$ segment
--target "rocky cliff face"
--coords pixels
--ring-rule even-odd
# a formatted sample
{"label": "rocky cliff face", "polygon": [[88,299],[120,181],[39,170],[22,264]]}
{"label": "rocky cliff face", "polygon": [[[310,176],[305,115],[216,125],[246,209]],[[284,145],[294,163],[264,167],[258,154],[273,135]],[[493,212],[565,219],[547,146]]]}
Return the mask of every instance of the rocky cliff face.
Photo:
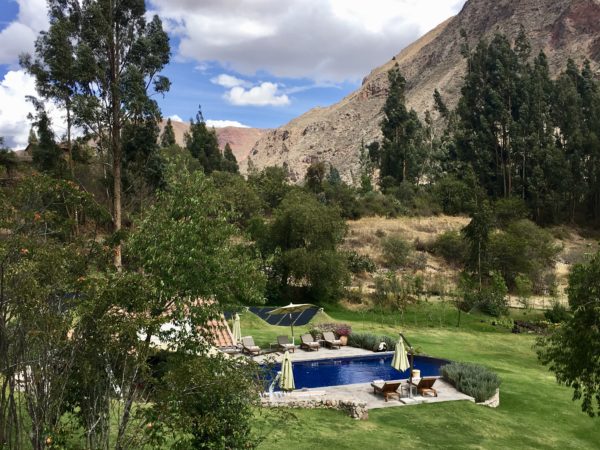
{"label": "rocky cliff face", "polygon": [[272,165],[287,166],[294,181],[301,181],[310,162],[325,161],[337,167],[345,181],[352,182],[357,172],[361,142],[368,143],[380,138],[381,111],[387,92],[387,72],[397,61],[407,81],[407,103],[422,116],[426,110],[433,110],[433,91],[437,88],[450,106],[455,105],[459,97],[465,63],[460,53],[461,40],[460,29],[466,30],[472,48],[482,38],[501,33],[514,38],[523,26],[531,42],[534,55],[542,49],[546,52],[551,68],[555,72],[564,67],[569,56],[580,64],[586,58],[590,59],[597,70],[600,60],[600,0],[469,0],[458,15],[441,24],[380,67],[376,68],[364,79],[361,87],[340,102],[327,108],[316,108],[293,120],[281,128],[267,132],[252,149],[250,157],[255,166],[260,168]]}
{"label": "rocky cliff face", "polygon": [[[216,130],[220,148],[223,149],[228,142],[239,163],[244,161],[258,140],[270,130],[253,128],[228,127],[218,128]],[[189,129],[189,123],[175,121],[171,121],[174,131],[177,144],[183,147],[185,146],[185,134]],[[164,120],[160,125],[161,135],[166,122]]]}

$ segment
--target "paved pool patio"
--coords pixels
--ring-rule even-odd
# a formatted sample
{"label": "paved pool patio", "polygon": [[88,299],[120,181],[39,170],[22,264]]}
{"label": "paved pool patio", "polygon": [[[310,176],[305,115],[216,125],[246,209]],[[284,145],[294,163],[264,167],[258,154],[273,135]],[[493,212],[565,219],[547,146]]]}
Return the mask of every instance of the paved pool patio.
{"label": "paved pool patio", "polygon": [[[373,409],[452,401],[467,401],[474,402],[473,398],[458,391],[450,384],[440,378],[435,381],[434,387],[438,393],[437,397],[417,395],[414,389],[412,397],[408,397],[408,392],[398,398],[391,398],[386,402],[382,395],[375,395],[370,383],[366,383],[303,389],[299,389],[289,393],[275,392],[270,395],[265,392],[264,401],[272,404],[274,403],[282,405],[296,403],[303,400],[360,402],[365,404],[368,410]],[[374,352],[348,346],[344,346],[339,349],[332,349],[322,348],[318,351],[309,352],[297,348],[295,352],[290,353],[292,361],[302,361],[345,357],[374,355]],[[273,352],[253,357],[255,361],[260,363],[267,362],[281,363],[283,352]],[[407,384],[409,380],[396,380]]]}

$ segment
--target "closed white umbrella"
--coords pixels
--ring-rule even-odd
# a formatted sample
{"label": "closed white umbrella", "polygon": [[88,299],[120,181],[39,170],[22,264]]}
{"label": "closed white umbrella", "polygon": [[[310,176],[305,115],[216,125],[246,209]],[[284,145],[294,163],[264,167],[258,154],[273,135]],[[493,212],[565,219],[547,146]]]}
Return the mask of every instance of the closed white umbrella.
{"label": "closed white umbrella", "polygon": [[401,337],[396,345],[394,355],[391,366],[400,372],[404,372],[410,368],[410,366],[407,353],[405,349],[403,340]]}
{"label": "closed white umbrella", "polygon": [[241,329],[240,318],[237,312],[234,316],[232,333],[234,342],[237,344],[241,341]]}
{"label": "closed white umbrella", "polygon": [[291,391],[295,389],[294,377],[293,375],[292,364],[290,355],[288,351],[286,351],[283,356],[281,373],[280,382],[280,386],[282,390],[287,391]]}

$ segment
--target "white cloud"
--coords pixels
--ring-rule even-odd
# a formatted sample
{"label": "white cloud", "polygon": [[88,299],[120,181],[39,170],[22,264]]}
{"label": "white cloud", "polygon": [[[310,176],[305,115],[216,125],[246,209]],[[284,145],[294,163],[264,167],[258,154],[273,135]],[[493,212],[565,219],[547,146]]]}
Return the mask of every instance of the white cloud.
{"label": "white cloud", "polygon": [[210,61],[242,74],[253,75],[260,71],[266,71],[278,77],[307,78],[318,81],[359,80],[372,69],[388,60],[421,35],[458,11],[464,0],[326,0],[202,0],[151,0],[151,4],[165,20],[179,42],[178,57],[203,62]]}
{"label": "white cloud", "polygon": [[[14,149],[24,148],[27,144],[29,132],[31,124],[27,117],[29,113],[33,113],[34,109],[32,104],[26,101],[25,96],[36,96],[34,79],[22,70],[9,71],[0,82],[0,135],[5,137],[7,145]],[[47,109],[53,124],[53,128],[59,139],[65,131],[64,120],[63,114],[57,108],[50,105]]]}
{"label": "white cloud", "polygon": [[264,82],[259,85],[248,89],[241,86],[234,87],[228,92],[224,96],[227,101],[236,106],[282,106],[287,105],[291,102],[286,94],[282,94],[278,95],[278,85],[270,82]]}
{"label": "white cloud", "polygon": [[181,117],[176,114],[170,116],[168,116],[168,119],[171,119],[173,121],[180,122],[184,122],[184,121]]}
{"label": "white cloud", "polygon": [[40,31],[48,29],[47,5],[45,0],[16,0],[19,6],[19,12],[16,20],[12,22],[5,28],[0,31],[0,64],[14,65],[18,62],[18,58],[21,53],[32,53],[34,50],[34,43]]}
{"label": "white cloud", "polygon": [[211,79],[212,83],[228,88],[232,88],[238,86],[246,87],[251,86],[251,83],[231,75],[225,74],[221,74]]}
{"label": "white cloud", "polygon": [[230,127],[246,128],[250,128],[249,126],[241,123],[237,121],[229,120],[206,120],[206,125],[209,127],[219,128]]}

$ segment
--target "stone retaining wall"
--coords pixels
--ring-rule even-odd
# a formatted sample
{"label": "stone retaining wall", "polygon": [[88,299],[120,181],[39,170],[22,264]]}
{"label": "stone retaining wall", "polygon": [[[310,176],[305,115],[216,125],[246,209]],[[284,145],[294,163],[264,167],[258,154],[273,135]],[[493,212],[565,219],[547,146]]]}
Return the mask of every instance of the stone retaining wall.
{"label": "stone retaining wall", "polygon": [[348,400],[322,399],[287,399],[286,401],[282,401],[263,399],[262,405],[268,407],[279,407],[305,409],[331,409],[344,411],[351,417],[358,420],[367,420],[368,416],[367,403],[359,402]]}
{"label": "stone retaining wall", "polygon": [[476,403],[479,405],[485,406],[493,408],[497,408],[500,404],[500,392],[498,388],[495,393],[492,397],[485,401],[480,403]]}

